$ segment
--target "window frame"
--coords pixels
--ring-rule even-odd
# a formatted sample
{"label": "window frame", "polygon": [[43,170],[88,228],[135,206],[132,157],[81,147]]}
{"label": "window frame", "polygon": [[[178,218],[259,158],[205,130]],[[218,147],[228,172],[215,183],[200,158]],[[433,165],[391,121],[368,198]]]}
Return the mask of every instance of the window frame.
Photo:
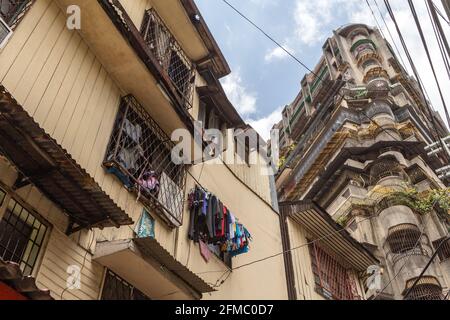
{"label": "window frame", "polygon": [[[315,291],[324,298],[330,300],[358,300],[359,297],[357,293],[356,282],[349,276],[349,270],[336,259],[336,258],[314,242],[308,240],[309,255],[311,260],[311,266],[314,279]],[[333,274],[327,270],[324,271],[320,262],[320,257],[327,259],[328,264],[332,263],[335,268],[332,270],[339,269],[339,275]],[[339,288],[343,288],[340,293],[336,291],[329,282],[331,275],[334,282],[341,280],[345,280],[345,283],[339,283]],[[326,282],[327,287],[324,286],[324,282]]]}
{"label": "window frame", "polygon": [[[115,122],[111,132],[110,139],[104,155],[103,166],[108,173],[115,175],[128,191],[134,193],[139,201],[151,212],[155,212],[166,222],[169,227],[176,228],[183,226],[184,206],[188,165],[183,164],[177,165],[171,161],[171,151],[175,145],[168,136],[140,103],[130,94],[120,99]],[[143,173],[154,172],[159,185],[159,189],[152,193],[142,187]],[[128,154],[132,153],[134,158],[133,162],[138,168],[127,168],[122,154],[124,150],[128,150]],[[140,127],[138,140],[132,142],[126,124],[127,122],[135,128]],[[130,145],[134,145],[138,152],[129,152]],[[128,138],[128,142],[122,141]]]}
{"label": "window frame", "polygon": [[[99,300],[104,301],[119,301],[121,300],[126,301],[153,300],[140,290],[118,275],[111,270],[107,268],[105,268],[102,285],[101,291],[99,296]],[[129,294],[130,299],[105,299],[105,289],[107,289],[107,282],[110,278],[116,281],[116,291],[117,289],[117,283],[121,282],[123,290],[124,285],[130,289]],[[139,295],[146,299],[135,299],[135,292]],[[112,293],[113,294],[118,295],[117,291]]]}
{"label": "window frame", "polygon": [[194,95],[196,74],[195,69],[195,65],[187,55],[171,31],[166,25],[164,21],[159,15],[155,8],[152,7],[144,11],[144,16],[141,24],[140,33],[144,41],[150,49],[162,70],[169,79],[175,90],[176,95],[181,98],[185,108],[188,110],[192,108]]}
{"label": "window frame", "polygon": [[[19,264],[23,274],[32,276],[36,274],[44,254],[48,239],[51,233],[52,225],[13,191],[1,184],[0,185],[0,190],[6,194],[2,202],[0,200],[0,222],[4,222],[4,218],[8,212],[11,202],[14,201],[16,206],[21,206],[21,213],[26,210],[27,215],[25,220],[21,219],[22,214],[16,215],[16,218],[21,220],[23,224],[26,224],[30,216],[34,219],[31,225],[31,233],[28,237],[25,246],[25,250],[21,253],[20,261],[15,263]],[[26,253],[31,240],[32,244],[28,253],[28,260],[35,246],[38,248],[35,257],[34,261],[31,265],[24,260],[24,256]],[[31,238],[37,220],[39,227],[33,241]],[[39,229],[44,228],[42,236],[39,235]],[[3,234],[0,232],[0,241],[3,241]],[[39,237],[41,238],[38,245],[35,240]],[[27,266],[30,270],[29,271],[25,270]],[[0,257],[4,260],[4,254]],[[13,211],[9,214],[15,215]],[[16,220],[15,227],[17,224]]]}

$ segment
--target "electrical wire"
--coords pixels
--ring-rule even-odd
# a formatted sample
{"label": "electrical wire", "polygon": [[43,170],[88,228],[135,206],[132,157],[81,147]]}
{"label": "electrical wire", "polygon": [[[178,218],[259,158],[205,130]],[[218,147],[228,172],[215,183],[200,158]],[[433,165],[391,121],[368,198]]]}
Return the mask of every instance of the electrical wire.
{"label": "electrical wire", "polygon": [[[334,232],[332,232],[328,234],[318,238],[314,240],[298,246],[267,257],[250,262],[239,266],[232,269],[234,271],[250,266],[254,264],[262,262],[285,254],[306,247],[310,245],[329,238],[333,236],[341,233],[345,231],[350,227],[348,226],[349,227],[342,228]],[[377,216],[378,215],[373,215],[361,220],[354,224],[358,225],[366,221],[371,220]]]}
{"label": "electrical wire", "polygon": [[[425,273],[433,262],[436,257],[439,253],[441,248],[450,240],[450,237],[447,237],[446,239],[442,241],[429,260],[425,267],[422,271],[418,278],[416,278],[414,283],[413,284],[408,290],[404,296],[404,300],[406,300],[409,296],[413,290],[417,285],[420,280],[421,279],[422,279]],[[447,295],[448,297],[448,292]]]}
{"label": "electrical wire", "polygon": [[373,0],[385,26],[387,30],[391,40],[395,48],[399,58],[403,66],[406,67],[406,64],[400,51],[397,45],[390,28],[386,21],[383,13],[377,1],[378,0]]}
{"label": "electrical wire", "polygon": [[[81,281],[81,279],[82,271],[84,270],[86,261],[87,260],[87,256],[90,252],[90,249],[92,246],[96,237],[95,236],[95,232],[96,231],[92,230],[92,238],[86,250],[83,260],[81,268],[80,267],[79,277],[73,280]],[[65,286],[67,287],[61,292],[60,296],[60,300],[63,300],[63,296],[65,292],[69,290],[70,288],[69,286]]]}
{"label": "electrical wire", "polygon": [[420,37],[424,48],[433,73],[434,78],[437,86],[442,103],[444,107],[445,113],[449,127],[450,129],[450,114],[446,103],[443,94],[437,75],[434,64],[432,60],[430,52],[424,35],[423,30],[420,23],[415,6],[412,0],[408,0],[409,5],[415,21],[416,26],[419,32]]}
{"label": "electrical wire", "polygon": [[226,0],[221,0],[240,16],[258,30],[267,38],[271,41],[277,46],[281,49],[298,63],[304,68],[310,72],[317,78],[321,80],[323,83],[323,77],[322,77],[311,69],[304,63],[298,58],[289,50],[279,42],[276,40],[259,26],[240,11],[235,7],[228,1]]}
{"label": "electrical wire", "polygon": [[[414,246],[410,251],[406,257],[406,259],[403,264],[400,268],[399,270],[382,289],[381,291],[377,293],[374,299],[375,301],[381,294],[385,293],[384,292],[398,277],[409,262],[412,256],[413,256],[414,250],[418,247],[421,242],[421,238],[424,236],[425,232],[425,226],[424,219],[420,219],[422,220],[422,229],[419,237]],[[402,240],[402,244],[404,243]]]}
{"label": "electrical wire", "polygon": [[[297,62],[307,70],[309,71],[322,82],[324,82],[323,78],[316,73],[298,58],[295,56],[288,50],[259,26],[244,14],[226,0],[221,0],[226,4],[240,16],[258,30],[281,49],[284,51]],[[395,137],[387,130],[379,125],[375,120],[369,119],[372,123],[384,132],[396,140],[398,139]],[[337,97],[340,98],[345,98],[340,94],[338,92]],[[394,44],[398,52],[399,52],[398,48],[394,40]],[[382,16],[384,22],[387,27],[387,23]],[[372,11],[370,4],[367,2],[367,3]],[[389,31],[392,39],[393,39],[391,32]],[[403,57],[399,54],[401,59]],[[346,81],[340,80],[344,83]],[[382,11],[379,9],[380,13]],[[374,15],[375,20],[377,21],[375,17]],[[377,6],[379,8],[378,3]]]}
{"label": "electrical wire", "polygon": [[377,18],[376,17],[375,13],[372,8],[372,7],[369,2],[369,0],[365,0],[366,3],[378,28],[384,39],[388,39],[385,36],[380,24]]}
{"label": "electrical wire", "polygon": [[[417,81],[418,86],[423,98],[426,109],[428,111],[431,122],[434,129],[434,133],[432,130],[433,138],[441,144],[443,150],[445,150],[444,142],[443,143],[439,134],[439,130],[437,129],[436,120],[433,114],[433,110],[431,108],[427,99],[428,94],[424,86],[420,76],[415,65],[405,41],[402,33],[400,29],[394,13],[390,4],[389,0],[384,0],[385,5],[390,16],[394,24],[404,50],[412,69]],[[449,160],[448,155],[444,151],[444,155],[448,164]]]}
{"label": "electrical wire", "polygon": [[450,55],[450,47],[449,45],[438,16],[436,13],[436,8],[431,0],[426,0],[427,11],[431,21],[436,38],[439,46],[440,52],[446,68],[448,76],[450,80],[450,63],[447,55]]}
{"label": "electrical wire", "polygon": [[450,25],[450,21],[448,20],[447,19],[442,13],[437,6],[433,3],[433,5],[436,11],[446,23]]}

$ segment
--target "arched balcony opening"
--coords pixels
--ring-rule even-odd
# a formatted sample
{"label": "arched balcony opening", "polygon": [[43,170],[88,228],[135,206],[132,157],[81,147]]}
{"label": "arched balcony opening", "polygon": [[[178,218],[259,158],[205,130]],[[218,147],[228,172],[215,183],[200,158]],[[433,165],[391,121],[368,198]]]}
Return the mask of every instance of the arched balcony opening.
{"label": "arched balcony opening", "polygon": [[388,158],[374,164],[370,170],[371,185],[376,185],[381,179],[389,177],[403,177],[403,170],[401,166],[396,159]]}
{"label": "arched balcony opening", "polygon": [[[435,277],[425,276],[416,284],[407,297],[405,297],[405,300],[444,300],[443,290],[439,282]],[[410,289],[416,280],[417,279],[413,279],[407,282],[407,288],[404,293],[405,295]]]}

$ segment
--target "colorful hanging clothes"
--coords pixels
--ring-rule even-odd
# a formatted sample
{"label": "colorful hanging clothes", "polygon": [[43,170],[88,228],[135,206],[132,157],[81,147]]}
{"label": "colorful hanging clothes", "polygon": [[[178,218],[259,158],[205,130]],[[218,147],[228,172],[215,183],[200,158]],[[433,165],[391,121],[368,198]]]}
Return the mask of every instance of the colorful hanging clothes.
{"label": "colorful hanging clothes", "polygon": [[189,238],[195,242],[200,243],[218,246],[221,252],[235,256],[245,253],[249,251],[249,244],[252,238],[247,229],[241,224],[238,221],[234,215],[216,196],[205,191],[197,186],[191,192],[188,197],[188,201],[190,212],[190,222],[188,234]]}

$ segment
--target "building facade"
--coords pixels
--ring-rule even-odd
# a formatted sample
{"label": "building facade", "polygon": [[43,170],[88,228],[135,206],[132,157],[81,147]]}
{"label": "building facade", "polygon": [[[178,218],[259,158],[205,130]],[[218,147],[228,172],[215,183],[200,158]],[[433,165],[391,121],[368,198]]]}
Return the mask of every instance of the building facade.
{"label": "building facade", "polygon": [[[196,120],[202,121],[203,129],[217,129],[226,132],[230,128],[248,128],[226,97],[218,79],[230,73],[227,63],[193,1],[189,0],[103,0],[96,1],[59,0],[1,0],[0,99],[0,270],[0,297],[30,299],[286,299],[288,295],[284,259],[279,256],[261,263],[251,263],[283,250],[273,177],[261,173],[268,165],[261,160],[257,166],[244,161],[226,165],[223,159],[204,163],[200,157],[191,164],[177,164],[170,160],[174,145],[170,135],[177,129],[184,129],[194,138]],[[197,220],[190,221],[197,203],[192,194],[197,189],[208,197],[208,209],[214,204],[224,210],[221,219],[216,217],[216,240],[206,236]],[[217,223],[231,217],[235,228],[246,232],[232,238]],[[235,157],[234,138],[227,135],[226,156]],[[68,27],[81,17],[80,29]],[[248,157],[259,154],[253,150],[247,150]],[[192,150],[202,146],[188,142]],[[239,248],[232,247],[238,239],[241,243]],[[232,270],[246,263],[250,266]]]}
{"label": "building facade", "polygon": [[[429,102],[424,99],[416,82],[406,73],[389,44],[377,30],[362,24],[351,24],[336,30],[323,46],[323,54],[313,73],[306,75],[301,84],[301,92],[289,108],[295,110],[299,105],[298,116],[291,117],[290,137],[296,145],[287,155],[276,181],[281,207],[303,200],[313,201],[319,206],[379,261],[373,266],[381,276],[381,283],[374,286],[365,286],[365,296],[369,299],[444,299],[450,285],[450,245],[448,241],[440,245],[449,235],[449,215],[446,208],[438,203],[437,197],[425,210],[417,205],[420,197],[441,192],[448,198],[448,181],[441,181],[435,172],[448,163],[443,154],[428,155],[424,148],[439,138],[447,136],[448,132],[437,112],[428,108]],[[417,284],[412,286],[426,266],[432,255],[439,247],[439,254]],[[311,226],[306,219],[313,219],[305,212],[303,224]],[[276,126],[284,128],[285,121]],[[324,289],[318,282],[319,291]],[[294,269],[299,266],[294,262]]]}

